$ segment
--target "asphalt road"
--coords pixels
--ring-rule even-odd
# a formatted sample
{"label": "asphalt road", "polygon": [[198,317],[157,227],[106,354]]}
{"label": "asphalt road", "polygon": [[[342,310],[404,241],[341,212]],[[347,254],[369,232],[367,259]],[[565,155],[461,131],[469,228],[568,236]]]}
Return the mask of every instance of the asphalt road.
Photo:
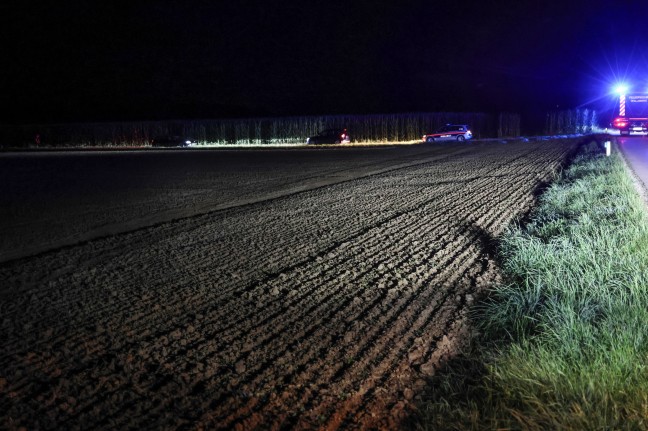
{"label": "asphalt road", "polygon": [[171,150],[0,153],[0,262],[28,256],[101,237],[122,233],[174,220],[263,201],[389,171],[458,155],[488,143],[446,143],[383,147],[321,148],[242,150],[175,149]]}
{"label": "asphalt road", "polygon": [[617,137],[617,142],[618,146],[625,156],[632,169],[638,178],[643,184],[644,191],[648,191],[648,137],[636,136],[630,137]]}

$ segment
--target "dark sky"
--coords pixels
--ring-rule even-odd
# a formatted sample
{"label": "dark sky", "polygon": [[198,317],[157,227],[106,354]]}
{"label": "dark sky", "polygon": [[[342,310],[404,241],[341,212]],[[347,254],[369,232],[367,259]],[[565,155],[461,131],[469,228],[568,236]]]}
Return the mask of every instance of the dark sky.
{"label": "dark sky", "polygon": [[648,86],[648,2],[629,0],[607,1],[405,1],[291,1],[228,0],[224,1],[33,1],[3,2],[0,8],[3,65],[0,80],[2,107],[0,121],[5,123],[294,115],[430,111],[517,111],[561,108],[610,104],[608,92],[614,81],[626,77],[638,86]]}

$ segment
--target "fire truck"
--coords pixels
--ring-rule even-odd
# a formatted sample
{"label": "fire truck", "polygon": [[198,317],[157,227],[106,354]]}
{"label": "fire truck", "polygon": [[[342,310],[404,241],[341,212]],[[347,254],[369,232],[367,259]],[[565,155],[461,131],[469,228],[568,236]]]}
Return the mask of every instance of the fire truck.
{"label": "fire truck", "polygon": [[618,117],[617,115],[612,122],[613,127],[619,130],[621,135],[641,134],[643,135],[648,134],[648,93],[636,93],[632,94],[620,94]]}

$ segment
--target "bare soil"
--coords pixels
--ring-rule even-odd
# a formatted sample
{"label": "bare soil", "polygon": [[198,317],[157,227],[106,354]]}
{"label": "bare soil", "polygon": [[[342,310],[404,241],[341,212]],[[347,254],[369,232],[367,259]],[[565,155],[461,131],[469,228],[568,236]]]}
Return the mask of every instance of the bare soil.
{"label": "bare soil", "polygon": [[[8,262],[0,266],[0,418],[1,428],[54,429],[398,429],[412,412],[428,378],[465,345],[470,329],[467,311],[482,292],[498,280],[498,268],[491,255],[491,242],[513,218],[530,209],[536,192],[576,147],[576,140],[481,145],[477,147],[347,180],[321,186],[101,238]],[[245,185],[245,171],[237,180]]]}

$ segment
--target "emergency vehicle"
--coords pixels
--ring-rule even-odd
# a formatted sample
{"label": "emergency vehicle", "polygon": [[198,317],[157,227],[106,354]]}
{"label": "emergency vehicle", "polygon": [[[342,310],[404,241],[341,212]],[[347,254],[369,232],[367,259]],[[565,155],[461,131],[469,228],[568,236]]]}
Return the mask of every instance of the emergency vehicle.
{"label": "emergency vehicle", "polygon": [[621,135],[642,134],[648,134],[648,93],[630,93],[630,94],[620,94],[618,116],[615,117],[612,123],[613,127],[619,130]]}
{"label": "emergency vehicle", "polygon": [[430,143],[437,141],[444,141],[451,140],[464,141],[472,138],[472,133],[468,125],[458,125],[448,124],[433,133],[422,135],[422,141]]}

